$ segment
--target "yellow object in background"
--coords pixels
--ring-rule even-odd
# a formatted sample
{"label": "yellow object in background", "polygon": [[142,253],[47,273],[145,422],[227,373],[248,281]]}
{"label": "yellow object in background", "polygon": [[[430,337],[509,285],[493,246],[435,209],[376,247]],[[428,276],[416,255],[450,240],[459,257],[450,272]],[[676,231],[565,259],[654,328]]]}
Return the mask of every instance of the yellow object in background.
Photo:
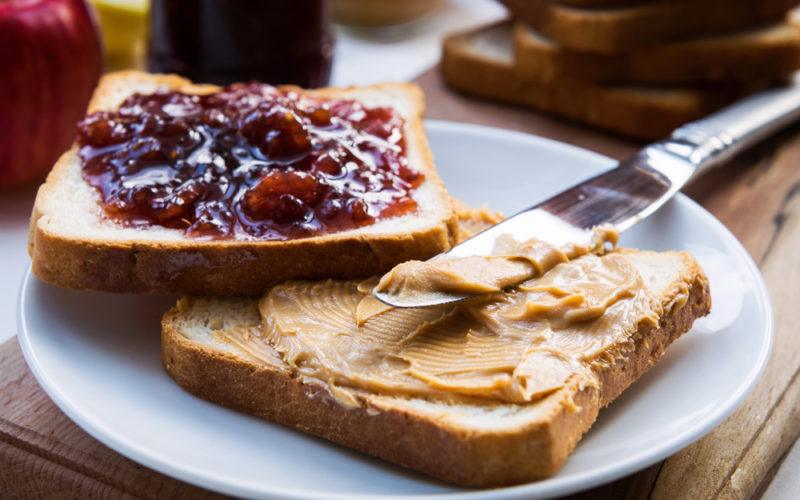
{"label": "yellow object in background", "polygon": [[149,5],[149,0],[91,0],[96,12],[102,35],[106,67],[106,71],[135,67],[139,68],[143,66]]}

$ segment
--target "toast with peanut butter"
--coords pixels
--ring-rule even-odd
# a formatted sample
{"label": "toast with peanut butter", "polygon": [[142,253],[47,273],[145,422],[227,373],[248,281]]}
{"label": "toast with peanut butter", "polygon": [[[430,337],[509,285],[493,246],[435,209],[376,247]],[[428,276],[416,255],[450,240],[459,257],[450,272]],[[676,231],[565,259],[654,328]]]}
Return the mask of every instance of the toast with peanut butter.
{"label": "toast with peanut butter", "polygon": [[256,295],[286,279],[361,278],[385,271],[407,259],[424,259],[450,248],[457,229],[452,203],[436,171],[422,124],[425,100],[420,90],[412,84],[383,84],[361,87],[303,90],[292,86],[274,87],[253,83],[219,87],[195,84],[177,76],[128,71],[106,75],[100,82],[84,120],[79,124],[76,144],[60,158],[37,195],[31,219],[29,245],[33,273],[42,280],[62,287],[118,292],[177,292],[210,295]]}
{"label": "toast with peanut butter", "polygon": [[[485,487],[517,484],[555,475],[603,409],[663,356],[665,349],[711,309],[707,278],[689,253],[618,250],[605,254],[558,255],[558,249],[548,249],[547,259],[552,265],[513,289],[477,296],[459,304],[413,309],[394,309],[376,300],[370,292],[379,279],[342,281],[291,281],[272,288],[260,299],[183,297],[162,319],[162,359],[167,372],[185,390],[207,400],[306,432],[457,485]],[[508,250],[482,265],[495,266],[499,260],[527,263],[538,269],[540,251]]]}

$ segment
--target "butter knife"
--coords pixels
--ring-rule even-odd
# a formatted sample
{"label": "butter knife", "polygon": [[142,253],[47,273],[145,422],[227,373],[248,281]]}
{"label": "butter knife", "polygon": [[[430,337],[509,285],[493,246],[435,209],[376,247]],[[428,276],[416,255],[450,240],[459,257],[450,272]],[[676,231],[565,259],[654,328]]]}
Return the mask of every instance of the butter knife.
{"label": "butter knife", "polygon": [[[518,241],[536,238],[560,246],[570,243],[590,244],[594,235],[594,227],[607,226],[621,233],[649,216],[662,206],[692,178],[729,159],[800,117],[800,81],[796,80],[790,85],[761,92],[738,102],[714,114],[676,129],[669,138],[649,145],[631,157],[620,162],[618,166],[574,186],[512,216],[455,246],[449,251],[434,258],[490,255],[499,236],[510,234]],[[466,295],[424,295],[402,298],[375,290],[374,295],[384,303],[397,307],[421,307],[439,305],[465,299]]]}

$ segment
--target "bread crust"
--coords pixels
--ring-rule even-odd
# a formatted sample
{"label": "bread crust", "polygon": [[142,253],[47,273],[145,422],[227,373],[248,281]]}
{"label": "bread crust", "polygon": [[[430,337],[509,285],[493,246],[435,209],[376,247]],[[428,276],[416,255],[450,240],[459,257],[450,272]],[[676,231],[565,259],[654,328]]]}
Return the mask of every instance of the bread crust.
{"label": "bread crust", "polygon": [[445,80],[452,88],[469,95],[515,104],[520,104],[639,139],[658,139],[666,136],[679,126],[699,118],[734,100],[745,92],[744,88],[725,86],[711,90],[687,87],[671,90],[667,93],[643,92],[629,87],[608,85],[565,79],[547,83],[532,81],[520,75],[513,62],[487,57],[471,50],[470,38],[488,30],[507,30],[510,44],[512,35],[511,24],[504,21],[446,38],[441,66]]}
{"label": "bread crust", "polygon": [[[113,292],[175,292],[210,295],[258,295],[271,286],[288,279],[353,278],[365,277],[386,271],[399,262],[415,259],[425,259],[451,248],[456,232],[456,217],[442,182],[436,173],[431,152],[423,129],[424,95],[414,84],[383,84],[364,88],[375,90],[401,87],[413,100],[418,113],[406,119],[411,134],[417,138],[427,183],[432,183],[447,208],[441,220],[415,231],[385,235],[333,234],[287,241],[240,241],[234,240],[204,241],[187,238],[176,241],[129,240],[125,241],[97,240],[66,236],[42,227],[41,200],[47,196],[77,158],[77,147],[63,154],[39,190],[31,218],[28,249],[32,260],[32,271],[39,279],[62,287]],[[89,106],[89,112],[116,107],[131,92],[124,90],[134,83],[200,93],[214,91],[218,87],[194,84],[176,75],[154,75],[133,71],[125,71],[104,76]],[[310,92],[323,97],[334,97],[351,89],[321,89]]]}
{"label": "bread crust", "polygon": [[566,79],[611,83],[680,84],[704,82],[724,82],[783,81],[800,66],[800,29],[787,21],[750,32],[659,44],[642,49],[609,55],[565,49],[548,40],[544,40],[524,23],[516,23],[514,30],[514,41],[517,69],[522,77],[538,82],[558,84],[559,80]]}
{"label": "bread crust", "polygon": [[661,42],[735,31],[782,19],[788,11],[797,5],[794,0],[705,0],[701,2],[689,0],[680,0],[668,2],[648,2],[641,4],[605,8],[592,6],[578,7],[560,4],[551,0],[500,0],[515,16],[567,48],[581,51],[614,54]]}
{"label": "bread crust", "polygon": [[[593,424],[601,407],[608,405],[660,358],[668,345],[689,330],[694,320],[708,313],[711,304],[707,279],[691,257],[685,256],[687,273],[680,280],[689,288],[686,303],[672,307],[661,316],[658,326],[642,324],[629,343],[618,346],[592,363],[600,385],[580,387],[574,379],[568,386],[545,398],[551,403],[546,414],[521,426],[503,430],[467,428],[376,398],[362,397],[360,407],[347,407],[338,402],[321,386],[302,383],[285,368],[254,364],[241,358],[205,347],[184,337],[175,321],[189,305],[183,303],[167,312],[162,321],[162,360],[167,373],[185,390],[204,399],[306,432],[457,485],[479,487],[502,486],[526,482],[551,476],[559,470],[582,436]],[[666,294],[664,303],[669,305],[678,293],[677,289]]]}

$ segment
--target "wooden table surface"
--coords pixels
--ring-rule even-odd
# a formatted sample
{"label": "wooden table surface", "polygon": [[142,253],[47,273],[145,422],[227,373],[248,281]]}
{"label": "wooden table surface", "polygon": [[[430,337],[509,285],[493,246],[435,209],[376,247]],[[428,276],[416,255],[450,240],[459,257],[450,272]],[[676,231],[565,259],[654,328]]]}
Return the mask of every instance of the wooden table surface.
{"label": "wooden table surface", "polygon": [[[760,267],[770,291],[776,319],[776,336],[772,357],[761,381],[746,402],[714,432],[668,459],[638,473],[593,490],[579,494],[573,498],[749,498],[760,495],[800,430],[800,335],[796,335],[800,321],[800,145],[800,128],[795,126],[731,163],[694,182],[684,191],[710,211],[736,235]],[[22,358],[15,338],[0,346],[0,497],[159,497],[201,498],[218,496],[159,474],[120,456],[86,434],[54,406],[35,381]],[[457,96],[445,88],[436,68],[418,78],[428,98],[428,117],[483,124],[527,132],[574,144],[620,159],[641,145],[536,113]]]}

